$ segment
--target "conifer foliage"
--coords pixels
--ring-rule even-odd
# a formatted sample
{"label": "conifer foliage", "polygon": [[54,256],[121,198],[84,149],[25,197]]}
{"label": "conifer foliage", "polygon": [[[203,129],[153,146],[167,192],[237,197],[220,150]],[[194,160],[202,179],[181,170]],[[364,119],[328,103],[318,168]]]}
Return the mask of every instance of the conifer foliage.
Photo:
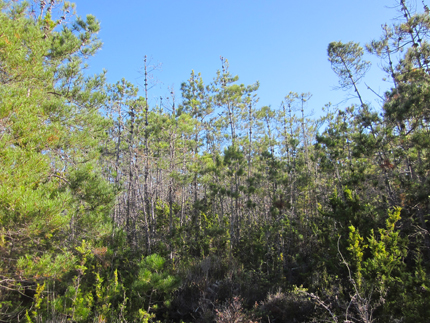
{"label": "conifer foliage", "polygon": [[[312,94],[290,92],[277,108],[259,105],[257,93],[259,84],[241,85],[224,56],[212,82],[205,84],[201,75],[193,71],[182,85],[178,96],[172,88],[169,96],[151,107],[148,102],[148,75],[151,69],[145,58],[144,84],[141,89],[124,79],[107,85],[104,73],[88,77],[84,72],[85,61],[102,46],[97,37],[99,22],[91,15],[81,18],[75,14],[73,4],[56,0],[27,2],[0,0],[0,322],[425,322],[430,316],[430,218],[429,59],[430,11],[426,5],[415,13],[404,0],[397,2],[403,20],[392,26],[382,26],[382,37],[363,47],[356,43],[331,42],[328,46],[328,59],[334,72],[339,76],[340,88],[355,95],[357,103],[341,108],[325,107],[326,115],[315,121],[307,115],[312,105]],[[393,87],[383,95],[380,112],[367,103],[366,93],[358,87],[371,65],[364,58],[370,53],[382,59]]]}

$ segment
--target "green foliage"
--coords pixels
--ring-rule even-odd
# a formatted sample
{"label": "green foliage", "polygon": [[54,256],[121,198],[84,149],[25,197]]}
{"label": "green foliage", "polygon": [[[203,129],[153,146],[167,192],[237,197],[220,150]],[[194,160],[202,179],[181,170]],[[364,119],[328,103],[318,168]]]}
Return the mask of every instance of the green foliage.
{"label": "green foliage", "polygon": [[351,253],[355,267],[355,278],[358,288],[361,288],[362,284],[362,272],[363,250],[369,246],[365,245],[362,245],[363,239],[353,226],[349,226],[350,232],[348,241],[350,246],[346,249]]}
{"label": "green foliage", "polygon": [[407,255],[407,240],[400,237],[400,232],[395,229],[395,225],[400,219],[401,208],[395,208],[394,210],[390,210],[386,222],[386,229],[379,228],[379,238],[377,239],[373,231],[368,239],[368,246],[371,256],[365,263],[366,275],[380,282],[382,286],[389,285],[393,281],[394,277],[399,276],[404,270],[404,261]]}
{"label": "green foliage", "polygon": [[[382,113],[373,112],[363,99],[357,85],[370,67],[359,44],[335,42],[328,44],[328,58],[343,90],[353,88],[361,104],[358,110],[353,105],[330,112],[317,121],[304,117],[311,94],[289,92],[279,109],[257,105],[257,84],[246,86],[230,73],[227,59],[221,58],[222,67],[210,85],[205,85],[200,74],[193,73],[181,86],[182,102],[176,105],[173,90],[170,98],[151,108],[147,98],[147,65],[144,69],[146,99],[138,96],[139,89],[124,79],[112,85],[105,85],[105,74],[84,76],[85,60],[102,46],[96,35],[101,26],[95,17],[69,19],[73,5],[66,2],[61,10],[55,1],[40,1],[33,15],[26,2],[0,0],[0,320],[12,322],[24,316],[27,321],[121,322],[278,320],[283,322],[325,319],[364,322],[421,322],[429,318],[430,217],[428,73],[430,49],[426,39],[430,28],[428,7],[423,14],[413,14],[402,0],[399,5],[405,21],[391,27],[383,26],[383,37],[367,46],[368,51],[388,61],[384,68],[393,81],[393,88],[384,95]],[[322,123],[327,124],[320,135],[316,131]],[[392,53],[398,53],[399,60],[394,62]],[[281,287],[288,292],[272,293]]]}
{"label": "green foliage", "polygon": [[334,71],[339,77],[340,85],[342,89],[348,89],[354,86],[364,75],[370,67],[370,62],[364,61],[362,57],[364,53],[363,49],[357,43],[349,42],[345,44],[341,42],[331,42],[327,49],[329,60]]}
{"label": "green foliage", "polygon": [[[349,248],[354,266],[350,268],[355,273],[352,281],[356,289],[357,300],[367,297],[369,316],[374,311],[381,307],[383,313],[389,313],[399,315],[405,317],[407,321],[413,321],[412,316],[416,319],[425,317],[426,313],[421,306],[422,303],[411,299],[410,289],[420,281],[422,286],[426,286],[428,279],[421,266],[421,259],[417,259],[417,263],[418,272],[412,273],[408,273],[405,260],[408,255],[407,245],[409,240],[400,236],[400,232],[396,227],[400,219],[401,208],[398,207],[388,212],[388,216],[385,228],[379,228],[377,236],[372,230],[367,240],[367,244],[363,244],[363,239],[353,226],[350,227]],[[403,307],[398,309],[397,305],[400,297],[402,299]],[[425,292],[427,287],[422,287]],[[360,304],[357,304],[359,310]],[[352,302],[357,301],[353,299]]]}
{"label": "green foliage", "polygon": [[151,311],[156,310],[158,306],[162,305],[168,308],[171,301],[171,294],[178,287],[179,279],[169,274],[165,265],[167,260],[156,254],[152,254],[151,256],[145,257],[139,262],[137,276],[134,277],[134,281],[131,286],[133,303],[139,307],[138,311],[140,319],[145,321],[154,317]]}
{"label": "green foliage", "polygon": [[166,293],[167,294],[175,289],[178,282],[174,277],[165,272],[163,272],[165,268],[165,259],[156,254],[153,254],[149,256],[142,259],[138,266],[139,270],[137,278],[134,284],[134,286],[137,290],[141,291],[145,294],[152,294],[153,292]]}
{"label": "green foliage", "polygon": [[[1,162],[0,177],[2,184],[0,190],[0,218],[3,246],[0,252],[2,257],[10,260],[2,263],[1,275],[5,290],[1,297],[1,301],[16,308],[11,311],[3,310],[0,316],[14,320],[22,308],[19,293],[31,293],[26,302],[34,297],[34,313],[29,310],[29,314],[37,321],[48,318],[45,294],[58,293],[52,289],[55,282],[68,281],[70,285],[63,295],[48,298],[77,320],[86,320],[90,315],[93,302],[91,293],[81,286],[81,279],[84,274],[84,266],[74,248],[83,239],[102,239],[111,233],[108,216],[113,198],[112,190],[97,168],[98,146],[104,136],[102,130],[106,123],[97,108],[104,99],[103,89],[104,76],[84,78],[82,70],[83,58],[93,54],[101,46],[95,36],[99,29],[99,23],[91,15],[85,20],[78,18],[74,27],[63,24],[70,11],[66,3],[59,20],[53,20],[52,7],[37,19],[30,18],[28,3],[1,2],[0,76],[2,85],[0,89],[0,116],[1,120],[0,149]],[[73,278],[73,274],[77,269],[79,274]]]}

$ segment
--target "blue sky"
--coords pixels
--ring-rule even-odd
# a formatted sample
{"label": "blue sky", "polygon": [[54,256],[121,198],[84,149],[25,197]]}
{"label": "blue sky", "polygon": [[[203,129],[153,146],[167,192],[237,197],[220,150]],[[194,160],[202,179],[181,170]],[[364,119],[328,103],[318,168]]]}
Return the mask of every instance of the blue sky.
{"label": "blue sky", "polygon": [[[146,54],[153,65],[161,64],[161,68],[152,73],[157,82],[149,94],[150,104],[156,104],[159,97],[169,95],[169,88],[173,88],[178,99],[180,98],[180,84],[189,77],[191,70],[202,73],[205,83],[209,83],[221,65],[219,57],[223,56],[229,60],[231,72],[239,76],[239,83],[249,84],[260,81],[258,106],[269,105],[276,109],[289,92],[310,92],[313,96],[307,108],[314,111],[314,116],[321,116],[321,108],[328,102],[339,103],[348,95],[344,92],[332,90],[338,85],[337,77],[331,70],[326,51],[330,41],[355,41],[364,44],[380,36],[382,23],[392,23],[398,12],[392,8],[397,2],[393,0],[382,1],[368,0],[329,0],[325,1],[307,0],[298,1],[276,0],[150,0],[126,0],[122,1],[104,0],[76,0],[78,15],[94,14],[101,22],[101,31],[99,35],[104,44],[103,48],[90,62],[90,73],[100,72],[104,68],[108,70],[108,82],[115,82],[123,77],[136,84],[143,84],[139,71],[143,65],[143,58]],[[390,85],[382,81],[383,74],[378,66],[380,62],[368,55],[373,65],[365,80],[375,91],[383,93]],[[367,101],[378,107],[377,97],[362,87]]]}

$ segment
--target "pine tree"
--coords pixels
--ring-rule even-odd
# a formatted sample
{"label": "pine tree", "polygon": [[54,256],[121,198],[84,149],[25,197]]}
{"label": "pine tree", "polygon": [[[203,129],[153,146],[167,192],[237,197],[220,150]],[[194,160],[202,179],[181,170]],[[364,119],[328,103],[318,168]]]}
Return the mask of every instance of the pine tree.
{"label": "pine tree", "polygon": [[[99,29],[99,22],[91,14],[84,20],[78,17],[73,27],[63,23],[71,8],[67,3],[59,14],[53,10],[55,1],[41,2],[38,17],[32,18],[29,6],[25,3],[14,3],[1,1],[0,54],[2,84],[0,88],[1,122],[0,133],[1,177],[0,198],[1,240],[2,319],[13,320],[27,304],[38,284],[45,286],[75,271],[81,256],[75,249],[85,240],[100,243],[110,235],[111,228],[108,216],[114,192],[102,176],[97,161],[99,154],[99,144],[104,138],[104,130],[109,124],[100,114],[98,110],[105,100],[103,75],[85,78],[82,72],[83,59],[93,54],[100,47],[100,43],[95,36]],[[43,293],[41,286],[36,293]]]}

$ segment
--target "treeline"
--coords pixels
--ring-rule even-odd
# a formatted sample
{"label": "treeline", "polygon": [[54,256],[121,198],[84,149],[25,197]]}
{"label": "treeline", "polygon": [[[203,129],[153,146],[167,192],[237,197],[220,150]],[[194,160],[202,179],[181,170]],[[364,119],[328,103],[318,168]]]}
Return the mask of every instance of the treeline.
{"label": "treeline", "polygon": [[148,104],[148,68],[145,58],[143,89],[124,80],[108,85],[103,74],[87,77],[84,72],[85,61],[102,46],[96,36],[100,23],[91,14],[84,19],[75,15],[73,5],[56,0],[27,2],[0,0],[0,321],[10,322],[425,322],[430,315],[430,175],[430,99],[430,9],[423,4],[423,11],[413,12],[403,0],[396,6],[403,18],[393,26],[383,25],[382,36],[366,46],[366,51],[380,58],[393,88],[380,97],[382,109],[375,113],[357,86],[370,67],[359,44],[335,42],[328,44],[328,55],[333,71],[339,76],[340,88],[354,92],[358,103],[340,109],[327,104],[324,116],[316,120],[307,117],[312,94],[290,92],[277,108],[258,105],[258,83],[244,86],[229,70],[228,60],[221,57],[221,67],[211,83],[205,85],[200,74],[193,73],[181,86],[179,97],[173,92],[154,106]]}

